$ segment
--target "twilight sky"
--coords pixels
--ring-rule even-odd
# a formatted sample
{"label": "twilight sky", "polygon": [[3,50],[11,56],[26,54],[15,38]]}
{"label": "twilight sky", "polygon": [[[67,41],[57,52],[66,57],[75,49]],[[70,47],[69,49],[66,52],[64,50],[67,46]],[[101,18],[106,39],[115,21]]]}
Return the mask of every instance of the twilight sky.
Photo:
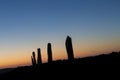
{"label": "twilight sky", "polygon": [[14,67],[24,65],[31,65],[31,55],[33,51],[37,52],[37,48],[41,48],[43,62],[47,62],[47,44],[48,42],[52,43],[53,55],[54,60],[62,59],[66,59],[67,57],[65,46],[65,40],[67,36],[68,35],[72,37],[75,58],[96,55],[104,53],[108,53],[114,51],[119,51],[120,49],[120,0],[0,0],[0,68]]}

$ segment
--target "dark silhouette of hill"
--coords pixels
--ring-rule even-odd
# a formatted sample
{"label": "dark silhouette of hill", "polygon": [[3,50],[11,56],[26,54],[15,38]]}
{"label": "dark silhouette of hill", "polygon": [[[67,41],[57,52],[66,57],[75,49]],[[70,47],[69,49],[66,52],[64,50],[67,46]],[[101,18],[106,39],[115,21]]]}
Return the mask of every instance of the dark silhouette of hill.
{"label": "dark silhouette of hill", "polygon": [[[47,78],[51,79],[55,79],[55,76],[59,77],[59,79],[64,77],[68,77],[69,78],[73,77],[74,74],[78,74],[82,73],[83,75],[85,72],[85,75],[89,73],[86,73],[86,71],[90,73],[93,72],[93,67],[94,69],[95,70],[100,71],[100,68],[99,70],[98,66],[101,67],[105,67],[103,68],[107,69],[107,67],[112,66],[119,66],[120,64],[120,52],[113,52],[109,54],[97,55],[99,56],[93,56],[89,57],[81,58],[74,59],[74,61],[66,60],[60,60],[54,61],[51,63],[50,64],[48,63],[41,64],[40,66],[36,65],[37,66],[31,66],[19,67],[12,70],[8,72],[1,74],[0,75],[0,80],[36,80],[47,79]],[[95,68],[96,66],[96,70]]]}
{"label": "dark silhouette of hill", "polygon": [[6,68],[4,69],[0,69],[0,74],[4,74],[5,73],[10,72],[15,69],[13,68]]}

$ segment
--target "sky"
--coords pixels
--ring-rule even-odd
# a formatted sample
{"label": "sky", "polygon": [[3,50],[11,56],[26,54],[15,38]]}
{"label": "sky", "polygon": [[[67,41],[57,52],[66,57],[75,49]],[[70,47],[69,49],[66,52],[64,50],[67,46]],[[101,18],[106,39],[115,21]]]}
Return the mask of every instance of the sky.
{"label": "sky", "polygon": [[37,52],[37,48],[41,48],[42,62],[47,62],[47,43],[51,42],[52,46],[53,54],[53,59],[56,60],[63,59],[67,59],[67,55],[65,47],[65,40],[68,34],[72,39],[74,54],[75,58],[79,58],[88,56],[92,56],[107,53],[114,51],[119,51],[120,49],[120,0],[0,0],[0,68],[4,68],[22,66],[31,65],[31,56],[33,51]]}

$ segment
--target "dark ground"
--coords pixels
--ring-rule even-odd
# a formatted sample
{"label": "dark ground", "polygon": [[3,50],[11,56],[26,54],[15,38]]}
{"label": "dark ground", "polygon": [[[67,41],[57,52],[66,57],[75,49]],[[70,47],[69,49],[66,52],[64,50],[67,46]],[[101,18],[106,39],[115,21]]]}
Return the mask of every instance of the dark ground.
{"label": "dark ground", "polygon": [[[52,80],[53,79],[58,80],[71,78],[72,80],[72,78],[76,80],[76,79],[80,80],[78,79],[84,78],[88,78],[88,75],[91,75],[92,78],[94,75],[95,74],[99,76],[101,76],[98,74],[103,74],[107,75],[107,73],[114,74],[115,74],[120,71],[119,68],[120,68],[119,64],[120,66],[120,52],[114,52],[106,55],[102,55],[90,57],[82,58],[75,59],[74,61],[62,60],[54,61],[50,64],[46,63],[39,66],[31,66],[19,67],[11,70],[5,73],[1,73],[0,76],[0,80],[43,80],[47,79],[48,80],[48,79]],[[83,75],[85,76],[87,77],[83,77]],[[115,72],[112,72],[113,71]]]}

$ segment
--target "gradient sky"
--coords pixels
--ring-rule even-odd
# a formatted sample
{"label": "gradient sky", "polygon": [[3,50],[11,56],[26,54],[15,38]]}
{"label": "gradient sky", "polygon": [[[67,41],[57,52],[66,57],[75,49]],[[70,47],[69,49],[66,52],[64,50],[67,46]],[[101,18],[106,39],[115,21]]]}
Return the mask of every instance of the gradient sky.
{"label": "gradient sky", "polygon": [[52,43],[53,55],[54,60],[62,59],[66,59],[67,57],[65,46],[65,40],[67,35],[71,36],[73,42],[74,54],[76,58],[94,55],[98,55],[104,53],[108,53],[114,51],[119,51],[120,49],[120,0],[0,0],[0,68],[14,67],[19,66],[27,65],[31,65],[31,55],[33,51],[37,52],[37,48],[41,48],[43,62],[47,62],[47,44],[48,42]]}

